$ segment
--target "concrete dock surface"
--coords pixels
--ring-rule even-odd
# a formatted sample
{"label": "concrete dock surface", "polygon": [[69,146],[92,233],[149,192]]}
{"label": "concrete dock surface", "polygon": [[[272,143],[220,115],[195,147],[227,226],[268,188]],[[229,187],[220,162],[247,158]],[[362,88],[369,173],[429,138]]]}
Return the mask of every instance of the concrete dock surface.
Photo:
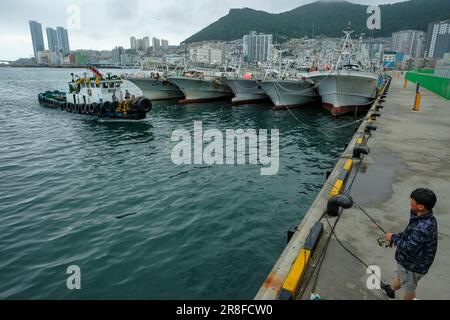
{"label": "concrete dock surface", "polygon": [[[450,102],[422,88],[422,104],[419,112],[413,111],[416,85],[410,82],[407,89],[404,88],[404,79],[394,78],[379,118],[374,124],[379,128],[372,134],[367,144],[371,152],[361,163],[350,194],[359,205],[364,209],[388,232],[398,233],[403,231],[408,224],[410,213],[410,193],[418,187],[432,188],[439,197],[434,213],[438,221],[439,237],[439,246],[436,259],[428,275],[420,281],[416,296],[420,300],[433,300],[450,299],[450,122]],[[314,292],[327,300],[357,300],[388,299],[381,291],[368,289],[367,282],[371,274],[367,273],[367,268],[351,255],[332,237],[325,255],[319,274],[312,272],[331,229],[326,219],[322,219],[325,229],[318,249],[306,273],[297,299],[310,299],[313,285],[316,284]],[[382,247],[378,244],[377,239],[385,236],[357,207],[344,211],[335,229],[335,235],[344,245],[369,265],[379,266],[383,281],[391,282],[397,274],[397,264],[395,260],[395,249]],[[329,223],[333,225],[337,218],[328,218]],[[402,299],[403,294],[401,290],[397,295],[397,299]]]}

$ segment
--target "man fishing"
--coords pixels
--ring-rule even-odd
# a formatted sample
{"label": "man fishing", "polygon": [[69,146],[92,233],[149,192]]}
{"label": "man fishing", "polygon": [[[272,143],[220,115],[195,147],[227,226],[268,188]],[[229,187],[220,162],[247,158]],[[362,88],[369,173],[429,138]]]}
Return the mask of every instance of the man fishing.
{"label": "man fishing", "polygon": [[438,243],[438,231],[436,218],[434,217],[433,210],[437,202],[437,198],[434,192],[429,189],[417,189],[411,195],[411,215],[409,224],[403,233],[398,234],[386,233],[386,240],[398,249],[395,256],[398,266],[398,271],[397,278],[393,281],[392,285],[383,285],[383,289],[390,299],[395,299],[395,292],[402,288],[404,292],[404,300],[412,300],[416,299],[416,290],[421,279],[427,274],[435,259]]}

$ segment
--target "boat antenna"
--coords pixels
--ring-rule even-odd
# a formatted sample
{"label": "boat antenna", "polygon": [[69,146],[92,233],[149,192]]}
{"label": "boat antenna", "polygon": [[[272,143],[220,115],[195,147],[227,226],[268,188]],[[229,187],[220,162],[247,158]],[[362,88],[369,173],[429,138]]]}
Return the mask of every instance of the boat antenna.
{"label": "boat antenna", "polygon": [[353,47],[351,36],[353,32],[350,27],[350,20],[349,23],[346,29],[346,30],[343,31],[345,36],[343,42],[338,60],[336,65],[337,69],[341,67],[344,60],[345,59],[349,58],[350,60]]}
{"label": "boat antenna", "polygon": [[288,60],[284,71],[281,77],[282,80],[286,75],[289,65],[290,67],[291,61]]}

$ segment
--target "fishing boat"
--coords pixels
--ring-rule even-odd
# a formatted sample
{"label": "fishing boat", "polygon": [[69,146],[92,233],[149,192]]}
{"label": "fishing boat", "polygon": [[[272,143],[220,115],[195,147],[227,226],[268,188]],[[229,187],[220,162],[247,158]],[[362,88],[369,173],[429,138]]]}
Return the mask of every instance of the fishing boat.
{"label": "fishing boat", "polygon": [[380,81],[380,77],[376,74],[363,69],[360,63],[352,63],[352,58],[355,57],[351,36],[352,32],[349,25],[344,32],[345,35],[337,62],[334,69],[323,71],[316,71],[308,74],[308,78],[314,82],[321,97],[322,101],[323,107],[330,111],[333,116],[338,116],[350,113],[354,114],[368,110],[376,97]]}
{"label": "fishing boat", "polygon": [[[273,58],[270,62],[262,81],[261,80],[260,85],[263,90],[272,101],[274,110],[301,107],[316,103],[320,98],[314,87],[314,83],[303,76],[305,74],[297,71],[299,71],[295,66],[295,61],[290,60],[286,61],[283,61],[283,51],[275,49],[273,51]],[[275,68],[276,64],[279,64],[278,69]]]}
{"label": "fishing boat", "polygon": [[135,85],[143,91],[144,96],[152,101],[183,99],[184,95],[180,88],[170,81],[165,73],[156,72],[152,72],[149,74],[144,74],[128,76],[125,77],[125,80],[129,81]]}
{"label": "fishing boat", "polygon": [[321,100],[317,92],[312,81],[304,78],[293,78],[291,79],[279,79],[263,80],[260,84],[265,93],[269,96],[274,105],[273,109],[282,109],[306,106],[316,103]]}
{"label": "fishing boat", "polygon": [[151,111],[152,105],[151,101],[145,97],[138,97],[130,96],[128,93],[124,94],[121,87],[123,82],[120,77],[108,75],[106,78],[95,68],[91,68],[93,75],[92,77],[80,77],[72,74],[72,79],[68,85],[69,89],[68,92],[52,91],[43,92],[38,95],[39,104],[46,107],[63,110],[67,112],[86,115],[95,116],[105,119],[136,120],[141,120],[146,118],[147,113]]}
{"label": "fishing boat", "polygon": [[261,86],[260,80],[256,79],[253,74],[245,74],[242,78],[234,77],[226,78],[225,82],[232,91],[235,97],[232,100],[233,105],[238,105],[263,102],[270,101],[270,99]]}
{"label": "fishing boat", "polygon": [[219,100],[230,99],[234,96],[231,90],[224,81],[224,78],[218,75],[210,75],[203,71],[185,71],[182,76],[170,77],[167,79],[180,88],[186,98],[180,100],[180,103],[188,103],[205,102]]}

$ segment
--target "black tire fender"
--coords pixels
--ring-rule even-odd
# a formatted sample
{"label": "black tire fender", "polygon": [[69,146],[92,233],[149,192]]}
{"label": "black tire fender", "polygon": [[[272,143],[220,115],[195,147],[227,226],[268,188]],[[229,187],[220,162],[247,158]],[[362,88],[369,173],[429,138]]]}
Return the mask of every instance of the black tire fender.
{"label": "black tire fender", "polygon": [[144,97],[141,97],[139,100],[138,104],[139,108],[139,111],[147,113],[151,111],[152,107],[152,103],[151,102],[148,98]]}

